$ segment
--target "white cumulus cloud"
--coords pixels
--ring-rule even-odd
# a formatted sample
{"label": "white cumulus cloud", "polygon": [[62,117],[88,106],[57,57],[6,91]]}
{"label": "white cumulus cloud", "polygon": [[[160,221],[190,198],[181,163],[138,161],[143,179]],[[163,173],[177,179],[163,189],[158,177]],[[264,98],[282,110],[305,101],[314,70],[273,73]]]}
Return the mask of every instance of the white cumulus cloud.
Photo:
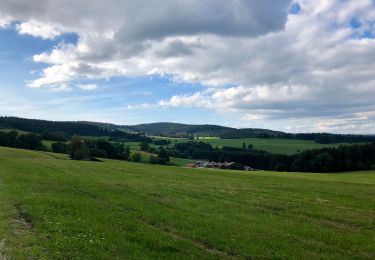
{"label": "white cumulus cloud", "polygon": [[98,88],[99,87],[95,84],[77,84],[77,87],[82,90],[94,90]]}
{"label": "white cumulus cloud", "polygon": [[21,34],[25,34],[37,37],[40,37],[44,39],[53,39],[61,35],[61,32],[52,26],[47,23],[40,22],[33,20],[29,20],[31,21],[23,22],[17,25],[17,31]]}
{"label": "white cumulus cloud", "polygon": [[[150,0],[115,0],[101,1],[57,0],[36,1],[31,5],[27,0],[1,0],[0,5],[0,17],[8,17],[21,22],[17,27],[20,32],[48,39],[56,37],[63,32],[77,33],[79,40],[74,44],[60,44],[53,49],[34,55],[33,61],[48,64],[37,79],[29,81],[29,86],[37,88],[46,87],[55,87],[84,79],[92,80],[117,76],[164,75],[175,81],[203,84],[208,89],[199,92],[173,96],[169,99],[157,101],[149,107],[197,106],[222,111],[240,111],[245,114],[244,120],[258,119],[271,120],[303,120],[315,119],[316,129],[335,128],[330,124],[317,122],[342,122],[348,126],[357,124],[366,129],[357,115],[374,111],[375,76],[375,3],[371,0],[315,0],[280,0],[276,1],[236,0],[221,1],[213,0],[162,1]],[[299,4],[300,11],[293,14],[287,12],[292,4]]]}

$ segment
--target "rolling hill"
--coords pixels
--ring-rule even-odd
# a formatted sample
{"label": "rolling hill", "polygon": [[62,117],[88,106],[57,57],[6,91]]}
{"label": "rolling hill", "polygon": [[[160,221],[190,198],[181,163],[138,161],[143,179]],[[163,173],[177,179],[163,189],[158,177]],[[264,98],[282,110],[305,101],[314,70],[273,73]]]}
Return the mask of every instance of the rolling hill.
{"label": "rolling hill", "polygon": [[135,132],[148,135],[172,137],[182,137],[186,138],[193,137],[214,137],[224,139],[258,138],[267,139],[274,139],[309,140],[321,144],[338,143],[375,142],[375,135],[349,135],[322,133],[307,133],[293,134],[265,129],[249,128],[240,129],[216,125],[196,125],[173,123],[169,123],[165,122],[135,125],[118,125],[106,123],[83,121],[52,121],[33,119],[29,119],[14,117],[0,117],[0,129],[14,129],[29,132],[39,133],[40,134],[46,131],[52,132],[59,131],[68,136],[76,134],[84,136],[109,136],[112,131],[117,130],[121,130],[127,132]]}
{"label": "rolling hill", "polygon": [[0,117],[0,128],[6,128],[19,130],[28,132],[41,133],[45,131],[60,131],[68,135],[79,134],[79,135],[96,136],[101,136],[107,134],[108,128],[104,127],[105,124],[98,124],[86,122],[60,121],[50,121],[46,120],[30,119],[14,117]]}
{"label": "rolling hill", "polygon": [[189,135],[204,136],[223,137],[227,135],[236,136],[241,136],[254,137],[260,134],[266,134],[275,135],[283,133],[281,132],[264,129],[248,128],[250,129],[238,129],[234,128],[215,125],[195,125],[163,122],[158,123],[142,124],[139,125],[129,126],[126,127],[135,131],[144,133],[152,135],[162,136],[183,137],[188,137]]}
{"label": "rolling hill", "polygon": [[38,133],[42,133],[44,131],[60,131],[69,135],[76,134],[87,136],[93,136],[108,135],[108,132],[118,129],[133,132],[138,132],[150,135],[177,137],[187,137],[191,135],[206,136],[214,136],[218,137],[227,135],[234,136],[256,137],[260,134],[265,134],[274,135],[281,134],[281,132],[263,129],[239,129],[215,125],[193,125],[173,123],[155,123],[135,125],[119,125],[104,123],[84,121],[52,121],[11,117],[0,117],[0,128],[7,128]]}

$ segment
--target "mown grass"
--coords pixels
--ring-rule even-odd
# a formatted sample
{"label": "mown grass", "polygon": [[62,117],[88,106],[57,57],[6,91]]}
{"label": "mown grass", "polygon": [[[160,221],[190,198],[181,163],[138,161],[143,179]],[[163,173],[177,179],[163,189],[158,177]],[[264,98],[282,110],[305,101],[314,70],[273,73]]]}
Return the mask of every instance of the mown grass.
{"label": "mown grass", "polygon": [[36,258],[59,259],[92,259],[167,258],[171,259],[268,258],[320,259],[325,258],[347,259],[352,258],[373,259],[375,255],[375,172],[362,172],[339,174],[327,174],[254,172],[190,169],[142,164],[118,161],[90,162],[72,161],[61,155],[5,148],[0,148],[0,241],[5,241],[0,253],[14,259]]}

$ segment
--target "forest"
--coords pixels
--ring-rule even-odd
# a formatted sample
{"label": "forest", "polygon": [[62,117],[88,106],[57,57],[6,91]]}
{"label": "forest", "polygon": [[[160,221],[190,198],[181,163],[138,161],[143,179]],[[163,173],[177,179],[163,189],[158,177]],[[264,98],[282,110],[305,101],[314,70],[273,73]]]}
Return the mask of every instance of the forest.
{"label": "forest", "polygon": [[193,159],[205,159],[210,161],[225,162],[233,161],[256,169],[282,171],[299,172],[336,172],[362,170],[368,170],[375,169],[375,143],[359,144],[327,148],[314,149],[305,151],[291,155],[273,154],[263,151],[256,150],[248,147],[242,148],[227,147],[215,148],[209,144],[201,142],[195,142],[191,142],[174,144],[172,148],[167,149],[170,156]]}
{"label": "forest", "polygon": [[[84,147],[77,158],[92,158],[96,157],[125,160],[130,159],[130,150],[124,142],[139,142],[141,151],[157,155],[150,159],[150,163],[168,164],[169,157],[220,162],[234,162],[257,169],[298,172],[336,172],[375,169],[375,149],[374,136],[313,133],[306,134],[266,133],[259,134],[260,138],[276,138],[311,140],[320,143],[337,143],[346,142],[346,145],[307,150],[293,154],[277,154],[255,149],[250,145],[241,148],[229,147],[214,147],[208,143],[192,141],[172,143],[167,139],[154,139],[141,132],[128,132],[114,128],[114,125],[96,124],[85,122],[58,122],[7,117],[0,117],[0,126],[26,131],[26,133],[14,131],[0,132],[0,146],[20,148],[35,150],[47,150],[41,140],[55,141],[51,144],[52,151],[60,153],[71,153],[71,140],[77,135],[85,135],[100,137],[95,139],[87,139],[83,137]],[[220,127],[206,125],[197,127],[201,130],[208,128],[212,130],[220,129]],[[169,130],[179,127],[185,127],[189,125],[169,124]],[[135,155],[134,160],[138,160],[139,155]],[[363,143],[347,145],[355,142]],[[241,129],[245,133],[247,129]],[[155,125],[160,127],[163,125]],[[228,128],[224,128],[227,132]]]}
{"label": "forest", "polygon": [[[226,139],[257,138],[271,139],[274,138],[281,139],[311,140],[321,144],[346,143],[371,142],[375,142],[375,135],[369,135],[340,134],[320,133],[288,133],[266,129],[248,128],[239,129],[215,125],[194,125],[171,123],[155,123],[130,126],[117,125],[82,121],[75,122],[71,121],[53,121],[29,119],[14,117],[0,117],[0,127],[5,128],[16,129],[45,135],[48,134],[59,135],[61,140],[70,137],[75,134],[83,136],[109,136],[116,141],[128,141],[151,142],[146,136],[147,135],[173,137],[180,137],[193,139],[197,137],[205,136]],[[44,140],[52,140],[48,136]]]}

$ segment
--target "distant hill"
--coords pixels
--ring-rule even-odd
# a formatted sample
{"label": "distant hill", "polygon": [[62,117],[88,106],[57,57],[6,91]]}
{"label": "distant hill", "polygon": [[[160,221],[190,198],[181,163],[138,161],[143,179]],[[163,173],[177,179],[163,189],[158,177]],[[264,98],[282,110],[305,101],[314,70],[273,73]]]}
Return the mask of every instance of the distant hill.
{"label": "distant hill", "polygon": [[215,125],[195,125],[165,122],[134,125],[118,125],[107,123],[84,121],[53,121],[34,119],[30,119],[14,117],[0,117],[0,128],[6,128],[38,133],[42,133],[46,131],[60,131],[68,135],[79,134],[77,135],[94,136],[100,136],[109,135],[114,130],[121,130],[129,132],[136,132],[151,135],[174,137],[207,136],[226,138],[264,137],[262,136],[270,137],[284,134],[286,133],[263,129],[239,129]]}
{"label": "distant hill", "polygon": [[76,134],[81,135],[98,136],[102,136],[108,134],[108,127],[104,127],[104,124],[92,123],[87,122],[57,121],[51,121],[34,119],[30,119],[14,117],[0,117],[0,127],[4,128],[15,129],[23,131],[38,133],[42,133],[46,131],[60,131],[68,135],[72,135]]}
{"label": "distant hill", "polygon": [[162,122],[158,123],[142,124],[131,126],[127,126],[128,129],[132,129],[134,131],[145,133],[150,135],[169,136],[178,137],[201,136],[206,136],[226,138],[258,137],[262,134],[274,136],[284,133],[282,132],[263,129],[250,128],[246,129],[238,129],[234,128],[215,125],[196,125]]}
{"label": "distant hill", "polygon": [[219,137],[223,139],[260,138],[276,138],[306,140],[311,140],[321,144],[336,143],[374,142],[375,142],[375,135],[351,135],[320,133],[307,133],[293,134],[265,129],[249,128],[240,129],[222,126],[205,124],[206,125],[196,125],[164,122],[156,123],[133,125],[118,125],[107,123],[84,121],[53,121],[12,117],[0,117],[0,128],[13,129],[41,134],[47,132],[59,131],[68,136],[76,134],[84,136],[111,136],[115,130],[120,130],[126,132],[132,132],[150,135],[173,137],[184,137],[186,138],[194,136],[211,137]]}

